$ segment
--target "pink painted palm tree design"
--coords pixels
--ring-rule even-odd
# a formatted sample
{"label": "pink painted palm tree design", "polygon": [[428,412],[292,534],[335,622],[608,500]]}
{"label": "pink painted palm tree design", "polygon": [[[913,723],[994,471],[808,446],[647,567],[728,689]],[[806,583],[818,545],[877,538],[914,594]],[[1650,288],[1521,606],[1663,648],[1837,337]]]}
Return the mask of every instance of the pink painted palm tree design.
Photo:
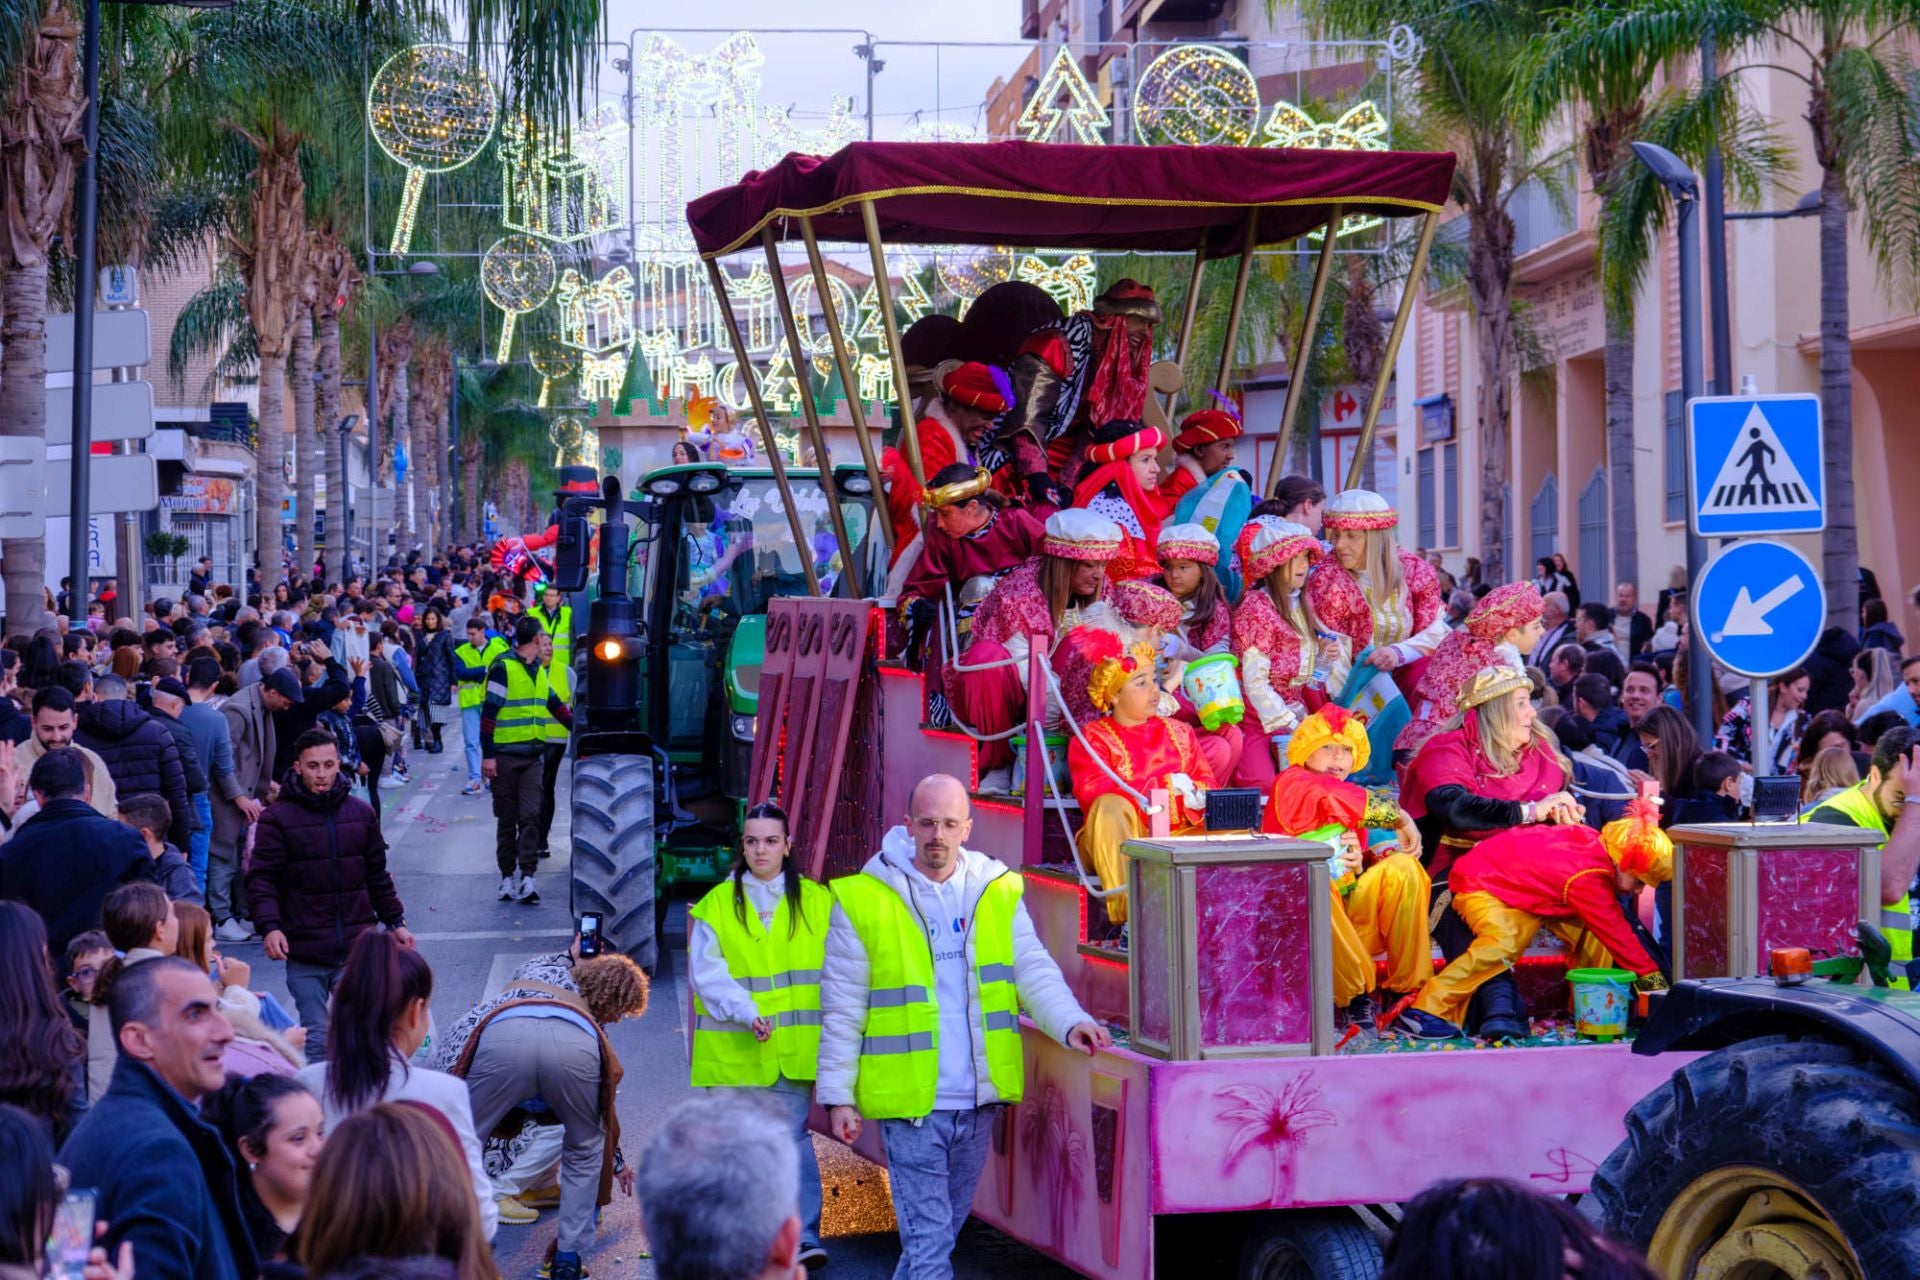
{"label": "pink painted palm tree design", "polygon": [[1026,1164],[1037,1189],[1046,1195],[1051,1243],[1055,1249],[1063,1249],[1069,1221],[1077,1218],[1078,1198],[1088,1164],[1088,1143],[1074,1124],[1066,1093],[1054,1082],[1048,1079],[1020,1107],[1020,1139],[1028,1154]]}
{"label": "pink painted palm tree design", "polygon": [[1216,1090],[1214,1098],[1232,1103],[1219,1113],[1218,1119],[1240,1125],[1228,1140],[1221,1171],[1230,1174],[1243,1155],[1256,1150],[1264,1151],[1269,1162],[1269,1194],[1266,1205],[1276,1207],[1291,1202],[1295,1157],[1308,1129],[1338,1125],[1337,1116],[1321,1107],[1322,1091],[1311,1083],[1312,1072],[1303,1072],[1288,1079],[1277,1091],[1254,1085],[1233,1085]]}

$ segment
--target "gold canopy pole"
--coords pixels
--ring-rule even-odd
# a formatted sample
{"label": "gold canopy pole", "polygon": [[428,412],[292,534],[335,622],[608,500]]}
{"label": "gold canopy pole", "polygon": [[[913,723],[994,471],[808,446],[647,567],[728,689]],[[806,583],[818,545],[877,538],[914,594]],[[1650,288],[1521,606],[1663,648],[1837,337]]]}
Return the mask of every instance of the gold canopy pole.
{"label": "gold canopy pole", "polygon": [[1368,402],[1356,452],[1349,468],[1346,487],[1356,487],[1360,479],[1363,461],[1371,449],[1378,416],[1383,406],[1386,390],[1394,372],[1398,352],[1414,305],[1419,294],[1431,246],[1439,225],[1441,214],[1438,210],[1427,213],[1418,238],[1403,294],[1385,345],[1383,361]]}
{"label": "gold canopy pole", "polygon": [[744,338],[739,328],[723,274],[717,261],[708,258],[707,265],[712,291],[718,303],[730,337],[740,375],[747,389],[752,408],[758,422],[807,586],[810,596],[822,595],[814,567],[810,540],[804,531],[756,374],[750,361]]}
{"label": "gold canopy pole", "polygon": [[1243,247],[1236,275],[1215,388],[1225,395],[1233,362],[1234,351],[1243,314],[1245,298],[1255,251],[1260,211],[1257,206],[1248,210],[1243,232]]}
{"label": "gold canopy pole", "polygon": [[[775,296],[796,378],[800,385],[803,419],[812,442],[821,485],[827,499],[830,519],[841,554],[843,571],[847,575],[854,599],[866,596],[863,580],[846,527],[837,489],[833,479],[831,462],[813,394],[811,376],[812,366],[803,346],[778,253],[772,226],[770,222],[762,231],[762,241]],[[827,312],[833,313],[834,303],[830,292],[817,294]]]}
{"label": "gold canopy pole", "polygon": [[896,398],[902,421],[901,443],[902,452],[918,485],[924,490],[927,480],[919,448],[908,380],[908,372],[903,353],[875,204],[871,198],[861,202],[862,217],[872,261],[874,280],[882,315],[885,336],[893,367]]}
{"label": "gold canopy pole", "polygon": [[[885,512],[885,489],[884,478],[868,432],[864,403],[857,390],[857,377],[837,314],[837,309],[827,302],[822,309],[833,350],[835,365],[848,398],[848,404],[863,462],[871,484],[875,515],[869,522],[870,529],[878,531],[883,546],[891,553],[893,533],[890,519],[880,518]],[[802,216],[799,220],[817,297],[831,299],[830,285],[810,218]]]}
{"label": "gold canopy pole", "polygon": [[[1193,267],[1184,306],[1184,313],[1174,361],[1183,368],[1191,347],[1192,335],[1196,324],[1206,259],[1205,239],[1195,251]],[[1168,394],[1165,410],[1168,421],[1173,422],[1180,394],[1177,390]]]}
{"label": "gold canopy pole", "polygon": [[1272,498],[1285,468],[1285,460],[1292,430],[1307,383],[1306,375],[1333,261],[1338,229],[1343,216],[1340,206],[1334,205],[1327,221],[1307,304],[1299,343],[1290,362],[1287,389],[1280,421],[1274,460],[1267,477],[1266,494]]}

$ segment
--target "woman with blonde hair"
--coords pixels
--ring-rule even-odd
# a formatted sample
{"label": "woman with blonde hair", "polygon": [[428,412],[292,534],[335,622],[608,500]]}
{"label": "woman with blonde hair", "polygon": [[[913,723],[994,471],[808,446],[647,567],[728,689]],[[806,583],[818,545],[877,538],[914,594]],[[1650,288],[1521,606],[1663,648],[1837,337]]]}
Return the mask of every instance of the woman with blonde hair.
{"label": "woman with blonde hair", "polygon": [[219,954],[214,947],[210,915],[204,908],[186,903],[173,904],[179,927],[174,954],[207,971],[219,994],[218,1008],[234,1027],[235,1037],[223,1052],[222,1066],[229,1074],[246,1077],[262,1074],[290,1075],[307,1065],[303,1050],[304,1030],[295,1026],[286,1036],[270,1027],[264,1018],[262,998],[248,988],[252,970],[246,962]]}
{"label": "woman with blonde hair", "polygon": [[[1480,843],[1525,828],[1582,822],[1583,811],[1568,789],[1573,769],[1550,730],[1538,722],[1527,676],[1518,668],[1495,664],[1476,673],[1460,693],[1459,708],[1422,747],[1411,763],[1401,793],[1402,810],[1413,819],[1429,855],[1436,923],[1433,935],[1450,963],[1473,943],[1472,932],[1452,910],[1447,875],[1454,860]],[[1517,985],[1508,973],[1480,986],[1468,1032],[1492,1038],[1525,1036],[1528,1031],[1527,1013]]]}
{"label": "woman with blonde hair", "polygon": [[[400,1260],[427,1258],[452,1263],[452,1280],[499,1280],[459,1144],[443,1115],[418,1102],[378,1103],[341,1121],[329,1132],[312,1174],[307,1203],[324,1210],[303,1215],[289,1252],[310,1277],[325,1277],[361,1257]],[[350,1211],[326,1212],[328,1206]]]}
{"label": "woman with blonde hair", "polygon": [[1398,547],[1393,534],[1399,515],[1378,493],[1353,488],[1336,495],[1325,507],[1323,519],[1333,552],[1314,569],[1306,589],[1306,600],[1318,625],[1349,637],[1355,655],[1392,674],[1415,712],[1419,703],[1418,682],[1426,660],[1449,634],[1439,578],[1431,564]]}
{"label": "woman with blonde hair", "polygon": [[1851,749],[1843,744],[1820,749],[1803,771],[1803,783],[1801,797],[1803,811],[1809,811],[1839,792],[1855,785],[1860,781],[1859,769]]}
{"label": "woman with blonde hair", "polygon": [[1885,649],[1875,647],[1861,650],[1852,662],[1853,688],[1846,707],[1847,717],[1857,723],[1864,720],[1869,710],[1901,686],[1899,657]]}

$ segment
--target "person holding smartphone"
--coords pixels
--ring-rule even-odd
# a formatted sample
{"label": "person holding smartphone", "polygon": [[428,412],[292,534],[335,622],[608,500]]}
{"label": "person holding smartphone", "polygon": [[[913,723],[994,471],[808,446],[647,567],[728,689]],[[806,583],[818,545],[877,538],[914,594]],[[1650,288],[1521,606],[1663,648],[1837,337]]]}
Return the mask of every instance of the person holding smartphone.
{"label": "person holding smartphone", "polygon": [[828,1255],[819,1242],[822,1180],[807,1124],[813,1098],[821,1026],[820,984],[833,899],[826,887],[805,877],[791,858],[788,818],[780,805],[765,801],[748,809],[743,826],[742,847],[727,878],[690,910],[689,975],[696,1019],[691,1054],[691,1081],[695,1086],[746,1092],[787,1118],[799,1163],[802,1236],[798,1262],[810,1269],[825,1266]]}

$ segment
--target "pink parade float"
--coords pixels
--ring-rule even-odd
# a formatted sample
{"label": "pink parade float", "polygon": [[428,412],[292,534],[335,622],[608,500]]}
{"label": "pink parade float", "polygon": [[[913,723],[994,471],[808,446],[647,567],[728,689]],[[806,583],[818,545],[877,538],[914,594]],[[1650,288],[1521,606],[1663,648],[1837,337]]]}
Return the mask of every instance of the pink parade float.
{"label": "pink parade float", "polygon": [[[1078,807],[1048,776],[1044,752],[1022,754],[1021,795],[980,794],[979,742],[964,732],[929,726],[927,679],[888,655],[888,612],[867,599],[777,599],[769,606],[748,801],[777,797],[793,818],[796,860],[822,880],[856,871],[923,776],[947,772],[974,788],[972,844],[1022,871],[1027,911],[1085,1009],[1116,1030],[1115,1047],[1089,1056],[1062,1048],[1027,1023],[1025,1097],[1005,1112],[972,1211],[984,1221],[1084,1275],[1122,1278],[1220,1273],[1219,1259],[1242,1275],[1358,1276],[1401,1204],[1439,1178],[1505,1176],[1555,1195],[1582,1194],[1623,1135],[1626,1113],[1698,1053],[1636,1056],[1626,1041],[1581,1040],[1573,1032],[1567,951],[1536,949],[1515,970],[1531,1013],[1566,1028],[1549,1043],[1493,1048],[1458,1040],[1443,1048],[1384,1037],[1342,1047],[1335,1036],[1327,844],[1232,831],[1129,843],[1130,947],[1109,944],[1100,893],[1073,856]],[[866,240],[877,262],[884,242],[1190,251],[1196,283],[1207,258],[1242,256],[1226,349],[1240,317],[1248,253],[1365,215],[1424,218],[1411,282],[1389,334],[1387,364],[1398,346],[1453,169],[1453,156],[1408,153],[1052,146],[856,143],[830,158],[796,156],[691,205],[693,234],[707,260],[786,239]],[[1680,871],[1674,919],[1689,972],[1753,973],[1783,940],[1841,950],[1877,880],[1877,863],[1839,828],[1801,826],[1757,838],[1730,827],[1676,831]],[[1033,644],[1024,664],[1026,742],[1046,738],[1046,645]],[[858,1149],[881,1161],[877,1125],[867,1128]],[[1356,456],[1365,456],[1380,405],[1375,397]],[[1209,191],[1204,204],[1165,198],[1179,191]],[[1291,395],[1277,451],[1285,457]]]}

